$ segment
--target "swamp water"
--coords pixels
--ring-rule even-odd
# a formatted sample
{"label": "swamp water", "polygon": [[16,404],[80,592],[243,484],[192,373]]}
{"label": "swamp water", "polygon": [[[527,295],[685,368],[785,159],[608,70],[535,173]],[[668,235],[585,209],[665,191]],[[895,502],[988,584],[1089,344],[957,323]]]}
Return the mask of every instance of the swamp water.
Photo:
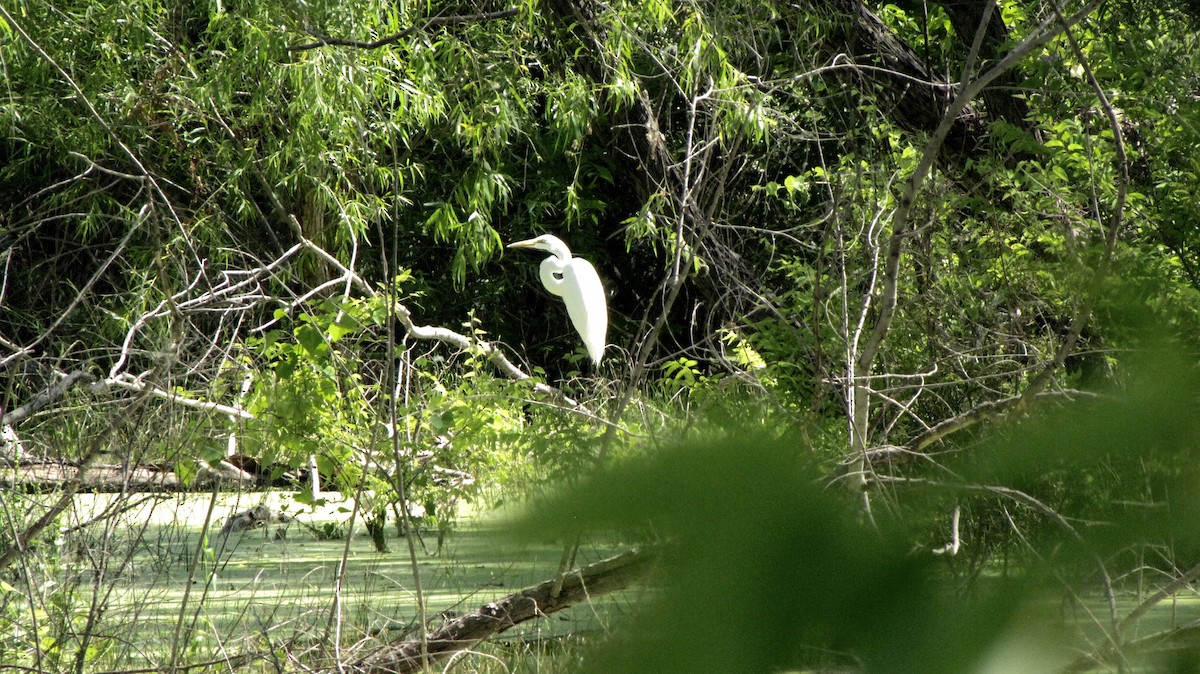
{"label": "swamp water", "polygon": [[[354,649],[378,641],[393,641],[414,630],[418,614],[417,582],[406,539],[389,522],[387,554],[377,552],[358,515],[353,538],[321,539],[314,532],[347,527],[351,504],[336,494],[326,494],[326,503],[313,509],[293,502],[290,493],[219,494],[210,509],[211,494],[132,495],[125,503],[137,505],[75,533],[68,529],[110,511],[116,502],[114,495],[82,494],[66,520],[57,565],[60,577],[45,579],[57,585],[55,602],[77,616],[95,615],[92,644],[102,644],[102,660],[114,663],[160,665],[173,648],[187,650],[187,661],[195,662],[248,650],[260,651],[284,644],[336,643],[339,649]],[[446,536],[439,552],[437,531],[418,527],[421,537],[414,539],[421,594],[433,629],[447,617],[474,611],[482,604],[554,577],[562,550],[561,543],[523,544],[500,533],[502,515],[466,511]],[[635,601],[629,593],[617,593],[514,628],[500,638],[514,644],[556,639],[566,635],[603,633]],[[291,515],[296,521],[221,536],[217,533],[229,515],[262,504]],[[620,552],[621,546],[584,542],[577,559],[580,566]],[[201,545],[205,517],[210,519],[207,545]]]}

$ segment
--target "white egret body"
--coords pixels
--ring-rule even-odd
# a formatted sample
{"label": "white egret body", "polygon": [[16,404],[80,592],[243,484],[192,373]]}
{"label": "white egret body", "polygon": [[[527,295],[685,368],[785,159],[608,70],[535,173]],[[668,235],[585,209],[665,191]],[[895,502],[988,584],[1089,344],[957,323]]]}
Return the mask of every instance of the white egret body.
{"label": "white egret body", "polygon": [[540,279],[548,291],[564,300],[573,325],[581,336],[591,359],[598,364],[602,357],[605,346],[608,319],[605,292],[594,266],[583,258],[573,257],[567,245],[557,237],[550,235],[543,235],[535,238],[509,244],[508,248],[527,248],[545,251],[552,254],[540,264]]}

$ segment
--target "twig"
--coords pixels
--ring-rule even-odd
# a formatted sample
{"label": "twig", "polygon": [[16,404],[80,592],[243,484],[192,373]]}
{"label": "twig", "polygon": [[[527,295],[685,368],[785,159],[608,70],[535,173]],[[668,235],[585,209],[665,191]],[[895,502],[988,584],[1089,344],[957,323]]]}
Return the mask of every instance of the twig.
{"label": "twig", "polygon": [[1120,650],[1109,647],[1099,652],[1084,654],[1060,671],[1068,673],[1095,671],[1104,664],[1123,662],[1125,654],[1151,651],[1151,649],[1159,649],[1158,653],[1178,652],[1184,648],[1193,649],[1197,639],[1200,635],[1200,624],[1195,622],[1175,628],[1161,631],[1125,642]]}
{"label": "twig", "polygon": [[1157,604],[1188,587],[1195,581],[1200,578],[1200,563],[1185,571],[1177,578],[1160,589],[1154,594],[1146,599],[1121,620],[1118,626],[1118,631],[1123,631],[1131,627],[1146,613]]}
{"label": "twig", "polygon": [[368,50],[375,49],[394,43],[418,31],[432,27],[468,23],[472,23],[496,20],[516,16],[519,12],[519,8],[509,8],[503,10],[466,15],[455,15],[428,18],[421,26],[414,25],[394,34],[372,41],[363,41],[339,38],[325,35],[312,31],[307,32],[318,41],[287,48],[293,52],[311,50],[326,46],[345,46]]}

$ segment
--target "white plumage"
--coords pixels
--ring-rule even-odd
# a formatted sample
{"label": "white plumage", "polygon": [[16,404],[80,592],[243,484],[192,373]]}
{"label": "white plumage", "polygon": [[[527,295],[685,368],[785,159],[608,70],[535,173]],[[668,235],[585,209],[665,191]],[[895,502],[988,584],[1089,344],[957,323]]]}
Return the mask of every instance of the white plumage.
{"label": "white plumage", "polygon": [[583,258],[573,257],[567,245],[557,237],[550,235],[543,235],[535,238],[509,244],[508,248],[525,248],[541,250],[552,254],[541,263],[539,275],[543,284],[549,292],[563,299],[572,322],[581,337],[592,360],[598,364],[602,358],[605,345],[608,319],[605,293],[599,277],[593,265]]}

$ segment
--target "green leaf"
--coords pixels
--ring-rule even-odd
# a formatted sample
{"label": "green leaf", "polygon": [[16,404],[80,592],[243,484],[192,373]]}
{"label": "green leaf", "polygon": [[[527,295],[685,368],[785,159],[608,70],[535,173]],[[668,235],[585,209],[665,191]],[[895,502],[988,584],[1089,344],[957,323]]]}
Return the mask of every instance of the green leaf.
{"label": "green leaf", "polygon": [[798,176],[789,176],[785,178],[784,185],[789,193],[790,196],[795,196],[796,192],[805,192],[807,189],[806,183]]}
{"label": "green leaf", "polygon": [[179,461],[174,464],[174,473],[182,485],[186,487],[191,486],[198,473],[198,465],[194,459],[185,459]]}
{"label": "green leaf", "polygon": [[296,329],[295,333],[297,341],[309,355],[314,358],[323,358],[328,348],[320,331],[310,325],[302,325]]}
{"label": "green leaf", "polygon": [[216,464],[225,459],[227,451],[227,445],[219,439],[209,439],[199,445],[199,451],[195,458],[200,461],[212,465]]}
{"label": "green leaf", "polygon": [[341,314],[337,316],[335,321],[331,322],[327,330],[327,334],[331,343],[335,343],[346,335],[351,334],[364,328],[364,326],[356,319],[347,310],[343,309]]}

